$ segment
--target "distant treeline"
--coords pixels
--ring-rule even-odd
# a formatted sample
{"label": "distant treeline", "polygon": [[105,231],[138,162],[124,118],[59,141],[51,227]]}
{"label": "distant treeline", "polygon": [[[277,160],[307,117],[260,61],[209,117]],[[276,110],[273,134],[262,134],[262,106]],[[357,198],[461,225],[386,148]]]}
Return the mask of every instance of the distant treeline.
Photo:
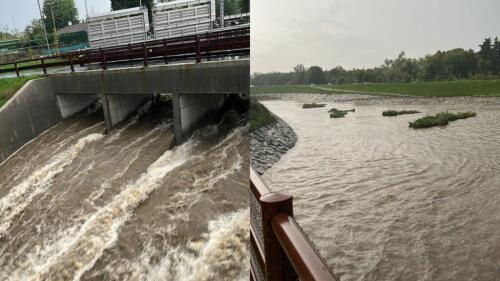
{"label": "distant treeline", "polygon": [[252,85],[321,84],[330,83],[334,84],[355,83],[411,82],[416,81],[434,81],[468,79],[500,79],[500,42],[497,37],[493,40],[488,38],[480,46],[478,53],[471,49],[467,50],[459,48],[447,51],[439,51],[432,55],[417,59],[406,57],[405,52],[400,53],[396,59],[386,59],[384,64],[374,68],[345,70],[341,65],[329,70],[324,70],[317,66],[312,66],[306,69],[302,64],[297,65],[292,72],[283,73],[279,72],[265,73],[256,73],[252,75]]}

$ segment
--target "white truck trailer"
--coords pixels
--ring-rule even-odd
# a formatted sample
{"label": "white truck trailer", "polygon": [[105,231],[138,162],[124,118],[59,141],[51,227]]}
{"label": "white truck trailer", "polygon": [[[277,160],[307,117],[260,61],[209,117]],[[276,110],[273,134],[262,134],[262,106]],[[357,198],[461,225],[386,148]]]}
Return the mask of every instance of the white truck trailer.
{"label": "white truck trailer", "polygon": [[179,0],[175,1],[157,4],[153,8],[153,22],[155,38],[157,39],[202,33],[212,30],[213,24],[216,20],[216,13],[215,0]]}
{"label": "white truck trailer", "polygon": [[148,10],[144,7],[138,7],[136,8],[124,9],[89,17],[87,21],[89,43],[91,48],[106,47],[146,41],[149,30],[149,23]]}

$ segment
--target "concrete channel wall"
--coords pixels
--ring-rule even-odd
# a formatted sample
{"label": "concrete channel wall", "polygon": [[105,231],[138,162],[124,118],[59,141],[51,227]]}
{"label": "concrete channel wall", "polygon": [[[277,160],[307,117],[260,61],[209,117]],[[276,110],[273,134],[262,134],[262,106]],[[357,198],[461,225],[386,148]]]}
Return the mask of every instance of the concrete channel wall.
{"label": "concrete channel wall", "polygon": [[28,81],[4,106],[0,108],[0,163],[6,159],[13,153],[46,130],[62,121],[62,117],[59,110],[51,83],[48,78],[34,80]]}
{"label": "concrete channel wall", "polygon": [[27,142],[31,140],[50,127],[84,109],[98,99],[101,99],[107,131],[111,131],[112,127],[124,120],[154,94],[172,94],[175,133],[177,142],[181,143],[189,137],[193,130],[201,124],[209,121],[215,111],[223,105],[225,98],[228,94],[248,94],[250,89],[249,85],[250,69],[249,60],[226,61],[152,66],[147,68],[139,67],[89,71],[74,73],[53,74],[46,78],[30,81],[0,110],[0,163]]}

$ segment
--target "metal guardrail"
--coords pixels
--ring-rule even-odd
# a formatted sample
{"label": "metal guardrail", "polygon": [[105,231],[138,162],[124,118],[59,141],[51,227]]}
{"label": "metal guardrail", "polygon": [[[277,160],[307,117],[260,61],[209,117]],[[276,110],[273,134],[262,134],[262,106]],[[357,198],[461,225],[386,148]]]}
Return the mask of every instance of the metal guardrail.
{"label": "metal guardrail", "polygon": [[[54,67],[69,66],[73,73],[76,65],[99,64],[102,69],[107,69],[109,65],[142,62],[146,68],[150,62],[161,61],[165,63],[184,60],[195,60],[200,63],[203,58],[208,60],[221,57],[234,56],[248,56],[250,53],[250,27],[243,27],[194,35],[148,41],[139,43],[103,48],[78,51],[55,56],[42,57],[35,59],[21,60],[11,63],[0,64],[0,68],[0,73],[16,72],[17,76],[20,76],[20,71],[41,68],[46,75],[47,73],[47,68]],[[13,65],[13,68],[1,68],[1,66]]]}
{"label": "metal guardrail", "polygon": [[250,281],[289,281],[293,280],[310,281],[338,281],[334,274],[329,268],[293,218],[293,198],[290,194],[282,192],[271,192],[252,168],[250,174],[250,206],[251,222],[250,241],[251,258]]}

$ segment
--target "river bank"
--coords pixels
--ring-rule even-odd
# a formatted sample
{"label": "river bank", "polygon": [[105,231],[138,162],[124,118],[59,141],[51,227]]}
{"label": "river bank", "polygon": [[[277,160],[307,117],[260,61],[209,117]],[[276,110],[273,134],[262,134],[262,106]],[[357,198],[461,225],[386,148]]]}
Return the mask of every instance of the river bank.
{"label": "river bank", "polygon": [[311,85],[286,85],[264,86],[255,86],[251,88],[251,94],[283,94],[298,93],[321,94],[366,94],[384,96],[404,96],[427,97],[447,97],[470,96],[500,96],[500,80],[458,80],[454,81],[415,82],[407,83],[365,83],[343,84]]}
{"label": "river bank", "polygon": [[[362,95],[284,94],[262,102],[268,109],[292,127],[297,136],[297,142],[281,161],[275,164],[261,177],[272,191],[289,191],[294,197],[294,213],[297,221],[338,276],[344,281],[405,280],[494,280],[499,275],[494,265],[499,258],[498,221],[500,212],[498,197],[500,153],[498,147],[500,132],[497,124],[500,117],[500,98],[474,97],[383,97]],[[469,110],[477,112],[477,117],[456,121],[448,126],[419,130],[408,129],[408,123],[423,116],[446,111],[457,112]],[[412,108],[422,113],[388,118],[380,114],[387,109],[402,110]],[[357,109],[340,119],[330,119],[327,110],[333,107],[340,109]],[[327,103],[326,108],[302,109],[303,103]]]}
{"label": "river bank", "polygon": [[275,116],[276,121],[254,130],[250,133],[251,141],[250,146],[251,160],[251,164],[255,171],[261,175],[270,168],[274,164],[279,161],[284,154],[289,150],[294,147],[297,140],[297,136],[291,127],[279,117]]}

